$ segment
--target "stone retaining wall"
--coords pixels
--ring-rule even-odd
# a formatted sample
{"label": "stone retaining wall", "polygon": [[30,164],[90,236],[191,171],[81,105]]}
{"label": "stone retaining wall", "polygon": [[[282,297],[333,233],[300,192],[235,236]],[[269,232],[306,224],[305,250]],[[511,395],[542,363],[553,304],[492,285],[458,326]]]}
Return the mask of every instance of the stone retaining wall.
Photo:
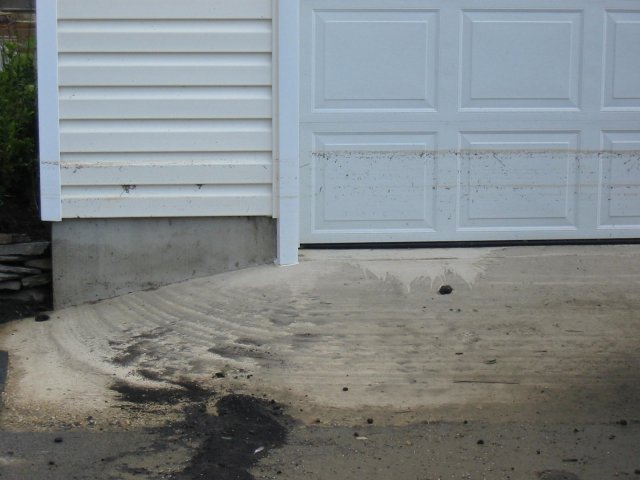
{"label": "stone retaining wall", "polygon": [[43,241],[32,242],[27,236],[15,234],[0,234],[0,301],[12,301],[22,303],[46,303],[50,296],[51,286],[51,273],[52,269],[49,242]]}

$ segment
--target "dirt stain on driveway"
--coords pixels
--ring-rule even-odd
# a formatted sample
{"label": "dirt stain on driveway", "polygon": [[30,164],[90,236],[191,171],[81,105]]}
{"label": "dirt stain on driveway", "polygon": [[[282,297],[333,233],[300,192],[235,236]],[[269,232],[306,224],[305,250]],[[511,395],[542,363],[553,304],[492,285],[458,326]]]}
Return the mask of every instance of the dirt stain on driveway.
{"label": "dirt stain on driveway", "polygon": [[[229,394],[216,400],[212,391],[208,392],[194,383],[182,382],[175,388],[149,388],[117,381],[112,387],[131,408],[139,407],[149,410],[154,405],[179,405],[183,412],[183,419],[152,430],[153,436],[157,438],[156,448],[159,453],[172,449],[176,443],[194,446],[191,457],[183,468],[175,471],[170,478],[180,479],[253,480],[254,476],[250,472],[257,462],[273,450],[285,444],[288,431],[295,422],[283,413],[285,408],[273,400],[246,395]],[[139,475],[153,477],[152,464],[132,470]],[[127,465],[124,470],[132,471]]]}

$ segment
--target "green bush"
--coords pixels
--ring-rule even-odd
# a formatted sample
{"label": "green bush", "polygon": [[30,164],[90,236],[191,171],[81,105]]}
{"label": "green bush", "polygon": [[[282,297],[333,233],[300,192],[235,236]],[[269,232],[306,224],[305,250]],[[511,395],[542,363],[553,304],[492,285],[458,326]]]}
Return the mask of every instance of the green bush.
{"label": "green bush", "polygon": [[36,207],[37,187],[37,151],[36,147],[37,125],[36,76],[34,52],[34,41],[30,40],[23,44],[8,41],[0,46],[0,206],[10,197],[21,204]]}

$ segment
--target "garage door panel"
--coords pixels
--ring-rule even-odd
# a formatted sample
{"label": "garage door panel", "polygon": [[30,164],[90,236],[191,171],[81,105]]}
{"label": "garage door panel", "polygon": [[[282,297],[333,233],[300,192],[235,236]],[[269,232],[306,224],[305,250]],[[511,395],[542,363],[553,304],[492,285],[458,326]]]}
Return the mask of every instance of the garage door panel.
{"label": "garage door panel", "polygon": [[600,155],[601,169],[599,227],[604,228],[617,229],[640,228],[640,130],[638,131],[605,131],[602,135],[604,153]]}
{"label": "garage door panel", "polygon": [[315,74],[313,79],[314,91],[314,109],[352,110],[357,109],[412,109],[431,110],[435,109],[437,33],[437,13],[426,10],[346,10],[315,11],[313,15],[314,37],[312,52]]}
{"label": "garage door panel", "polygon": [[301,134],[301,243],[330,243],[612,238],[640,238],[640,6],[628,0],[561,0],[542,2],[535,0],[301,0],[300,104]]}
{"label": "garage door panel", "polygon": [[433,153],[436,137],[434,133],[324,132],[312,134],[313,152],[310,158],[311,192],[310,205],[311,229],[317,233],[335,230],[355,232],[377,232],[395,229],[433,231],[435,219],[436,169]]}
{"label": "garage door panel", "polygon": [[[476,155],[462,154],[460,160],[461,181],[459,187],[460,218],[458,223],[460,228],[487,228],[554,227],[559,226],[576,228],[575,209],[577,193],[575,155],[553,153],[547,154],[535,152],[497,152],[492,154],[484,153]],[[539,172],[542,167],[547,171],[549,180],[542,179]]]}
{"label": "garage door panel", "polygon": [[459,197],[459,228],[490,228],[509,229],[551,227],[576,228],[576,210],[578,191],[578,165],[576,155],[579,139],[578,132],[466,132],[461,135],[461,146],[464,151],[459,158],[460,183],[458,187]]}
{"label": "garage door panel", "polygon": [[606,21],[606,47],[604,99],[604,108],[613,109],[629,109],[640,110],[640,11],[608,11]]}
{"label": "garage door panel", "polygon": [[463,11],[463,48],[461,56],[461,109],[576,109],[580,107],[580,73],[582,14],[577,11],[498,11]]}

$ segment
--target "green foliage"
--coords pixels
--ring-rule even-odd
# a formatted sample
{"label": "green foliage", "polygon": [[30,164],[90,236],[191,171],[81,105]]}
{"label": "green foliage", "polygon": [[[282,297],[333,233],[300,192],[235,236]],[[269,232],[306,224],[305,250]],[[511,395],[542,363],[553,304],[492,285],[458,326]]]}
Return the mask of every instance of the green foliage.
{"label": "green foliage", "polygon": [[33,39],[23,44],[8,41],[0,46],[0,206],[8,195],[29,204],[33,204],[37,180],[37,152],[36,147],[37,123],[36,72]]}

